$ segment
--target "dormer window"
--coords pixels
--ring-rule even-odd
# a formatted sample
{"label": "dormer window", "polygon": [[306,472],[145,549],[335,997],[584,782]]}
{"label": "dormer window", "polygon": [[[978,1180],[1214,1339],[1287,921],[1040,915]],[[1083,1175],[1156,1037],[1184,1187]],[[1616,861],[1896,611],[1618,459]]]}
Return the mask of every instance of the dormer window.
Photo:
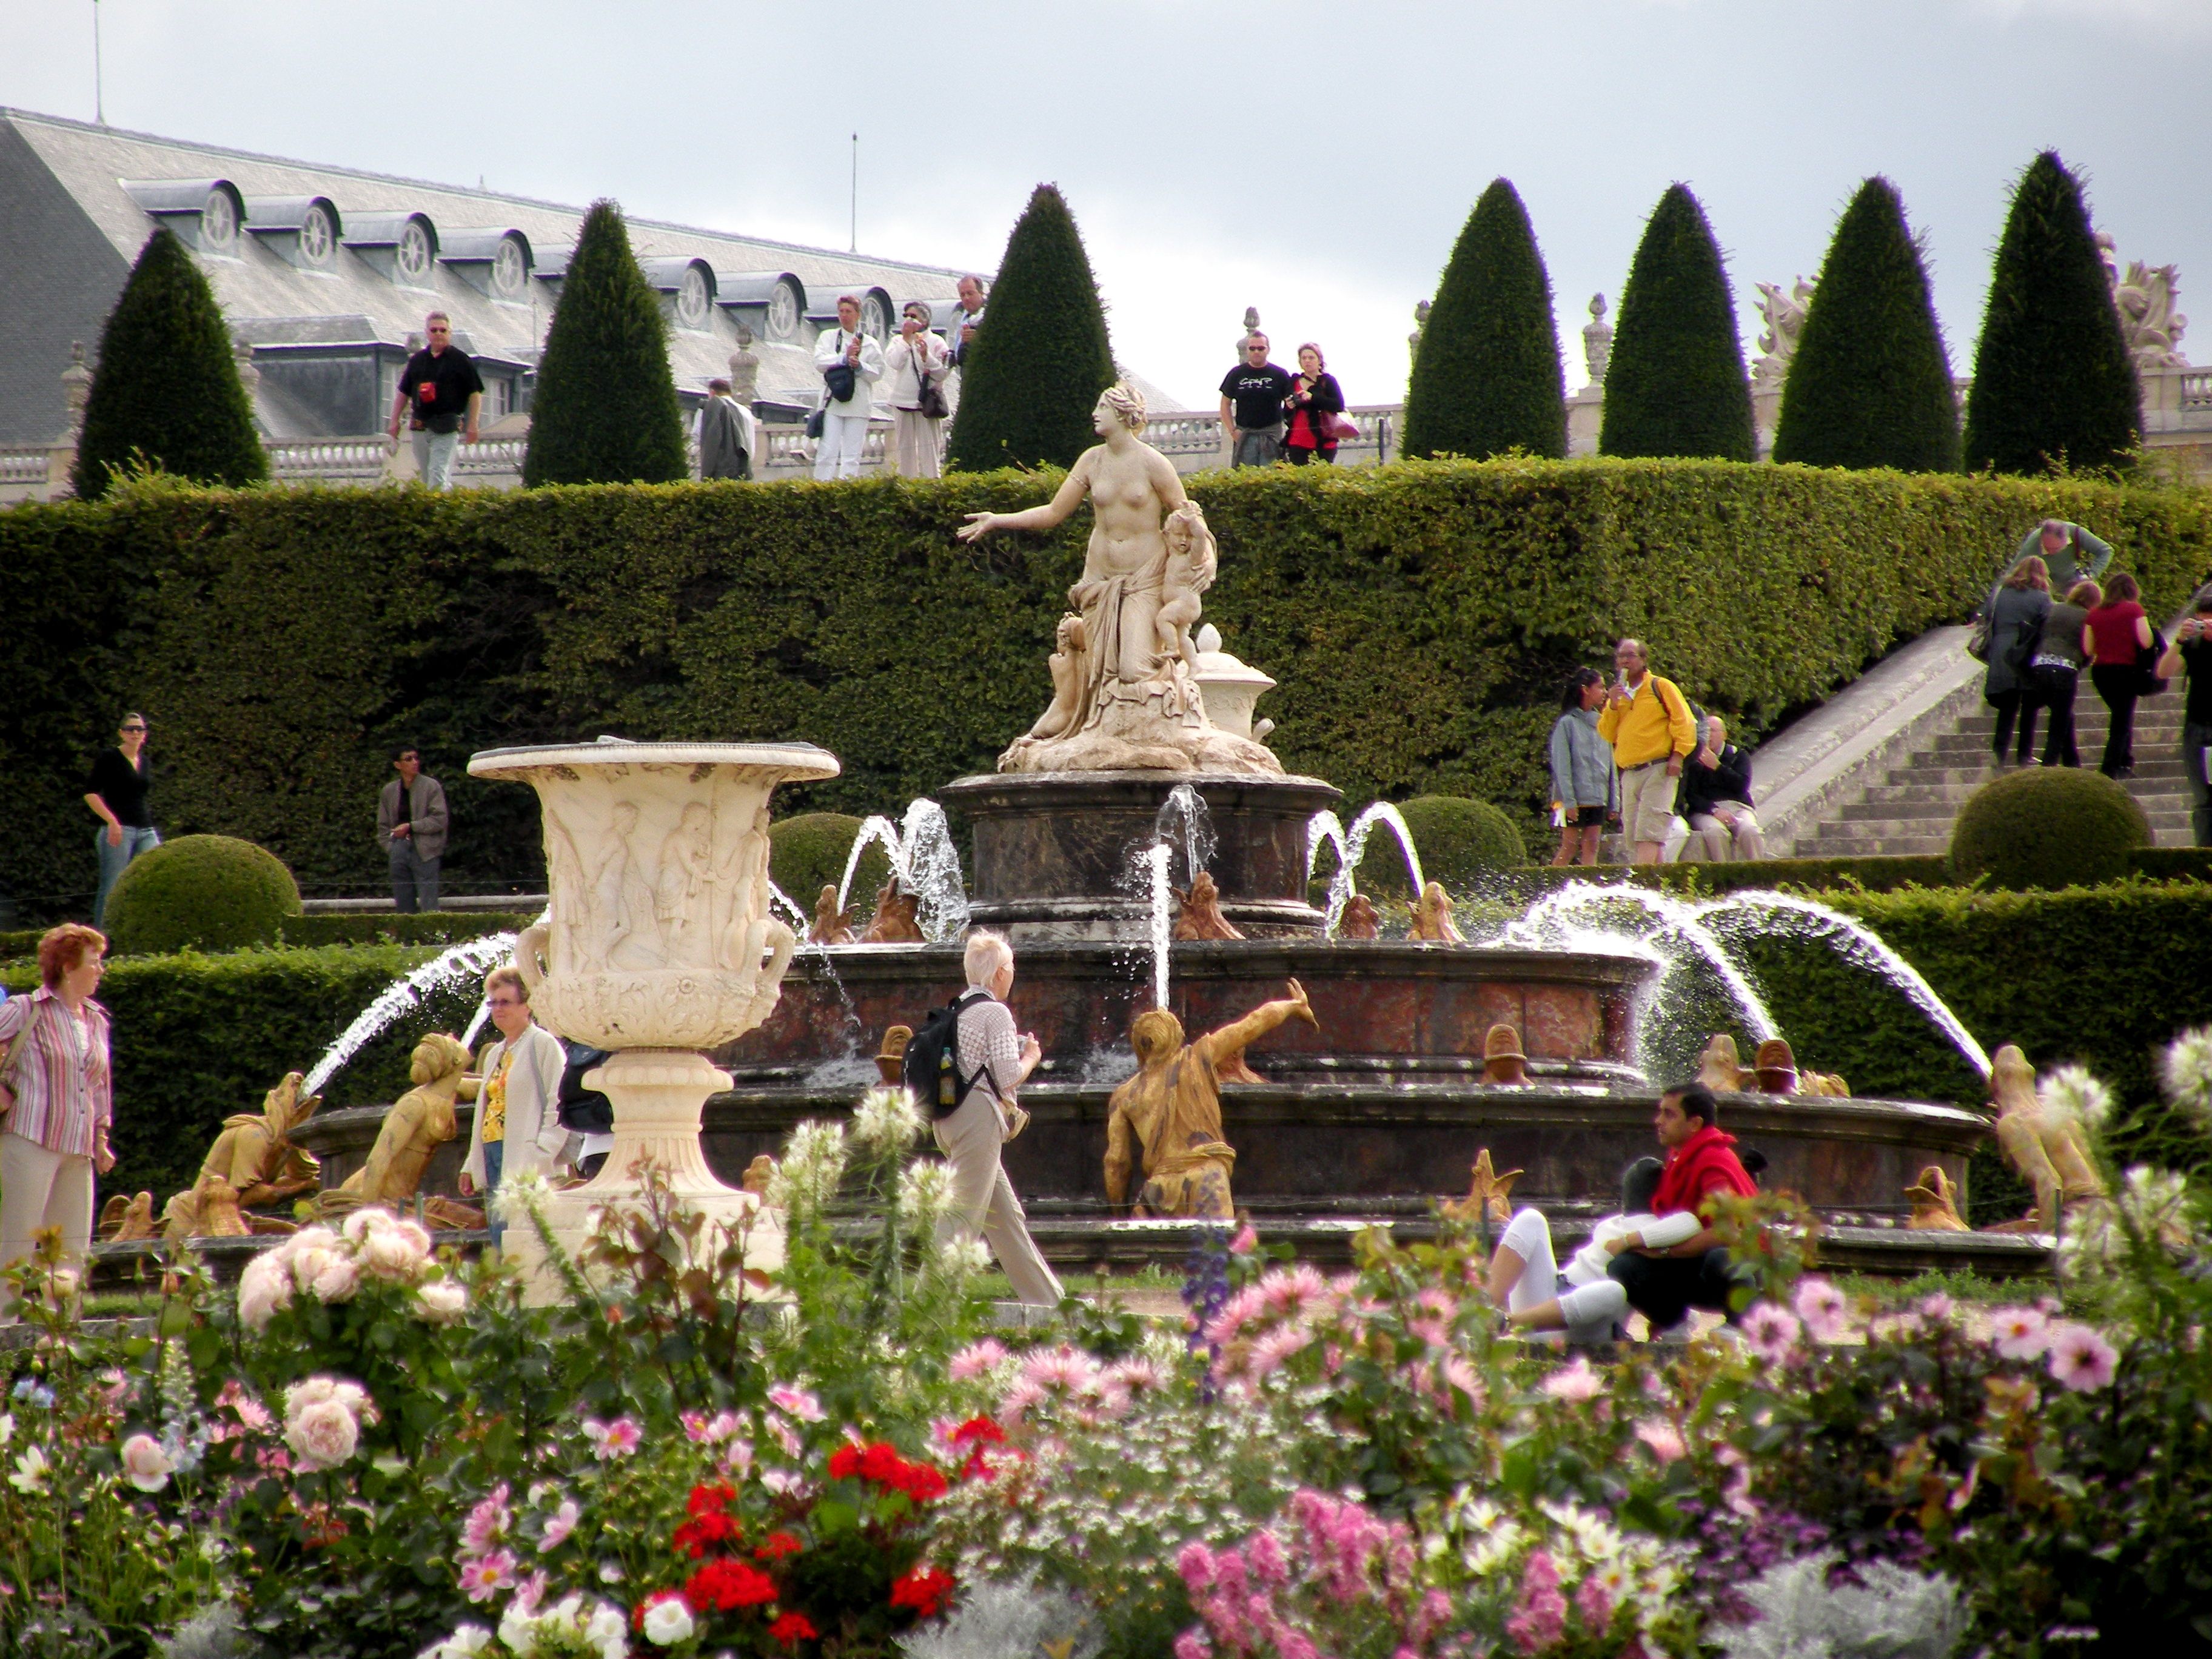
{"label": "dormer window", "polygon": [[410,221],[401,232],[396,246],[395,263],[399,279],[411,285],[428,287],[434,258],[434,249],[428,228],[417,218]]}
{"label": "dormer window", "polygon": [[303,263],[318,269],[328,269],[335,263],[338,243],[338,230],[334,214],[328,207],[318,204],[309,208],[303,216],[298,244],[299,254]]}
{"label": "dormer window", "polygon": [[706,272],[696,264],[684,270],[677,297],[677,309],[679,319],[686,328],[702,331],[708,327],[714,297]]}
{"label": "dormer window", "polygon": [[512,238],[501,240],[492,265],[492,282],[495,291],[502,298],[519,300],[524,296],[529,270],[528,262],[520,241]]}
{"label": "dormer window", "polygon": [[228,189],[219,185],[210,190],[201,212],[199,224],[202,250],[216,254],[231,254],[236,252],[239,228],[239,217],[236,202]]}

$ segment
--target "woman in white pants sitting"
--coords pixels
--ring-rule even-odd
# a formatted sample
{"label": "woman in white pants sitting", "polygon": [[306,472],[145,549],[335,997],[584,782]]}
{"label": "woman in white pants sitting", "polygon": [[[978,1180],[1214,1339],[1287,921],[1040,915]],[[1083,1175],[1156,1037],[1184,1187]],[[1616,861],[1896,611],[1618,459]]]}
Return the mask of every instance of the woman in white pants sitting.
{"label": "woman in white pants sitting", "polygon": [[1007,1278],[1017,1300],[1034,1305],[1057,1307],[1064,1294],[1060,1283],[1043,1260],[1027,1229],[1024,1212],[1001,1165],[1000,1147],[1027,1120],[1015,1103],[1015,1091],[1041,1061],[1041,1049],[1034,1036],[1019,1036],[1005,1000],[1014,978],[1013,949],[1000,934],[978,929],[967,938],[963,961],[968,986],[959,1000],[954,1051],[958,1077],[969,1082],[957,1109],[934,1121],[934,1137],[951,1165],[951,1215],[971,1239],[980,1231]]}
{"label": "woman in white pants sitting", "polygon": [[1607,1275],[1613,1257],[1627,1249],[1660,1249],[1686,1241],[1704,1224],[1692,1212],[1658,1217],[1650,1212],[1662,1168],[1659,1159],[1646,1157],[1631,1164],[1623,1176],[1623,1212],[1599,1221],[1589,1241],[1571,1258],[1564,1273],[1558,1269],[1547,1219],[1534,1208],[1522,1208],[1511,1218],[1492,1258],[1490,1284],[1492,1298],[1504,1304],[1513,1328],[1536,1332],[1563,1331],[1568,1344],[1589,1345],[1617,1340],[1628,1308],[1626,1289]]}

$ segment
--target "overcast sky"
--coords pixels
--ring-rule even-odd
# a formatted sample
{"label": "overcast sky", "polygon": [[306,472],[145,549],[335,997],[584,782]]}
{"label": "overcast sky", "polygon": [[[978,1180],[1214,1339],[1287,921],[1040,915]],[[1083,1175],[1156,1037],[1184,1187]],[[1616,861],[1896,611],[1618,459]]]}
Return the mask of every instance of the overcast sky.
{"label": "overcast sky", "polygon": [[[1492,176],[1510,177],[1528,205],[1559,297],[1570,388],[1583,381],[1579,330],[1594,290],[1615,301],[1646,215],[1673,180],[1697,191],[1729,257],[1747,355],[1757,328],[1754,282],[1815,274],[1838,211],[1865,174],[1890,175],[1926,242],[1954,366],[1966,373],[2010,183],[2037,149],[2051,146],[2088,179],[2094,214],[2129,258],[2181,265],[2184,310],[2212,266],[2212,0],[1118,0],[932,6],[627,0],[100,0],[106,119],[118,128],[579,204],[609,194],[635,214],[834,247],[847,246],[851,132],[860,132],[859,238],[866,252],[950,265],[993,265],[1032,185],[1056,180],[1077,214],[1109,305],[1115,356],[1194,406],[1211,406],[1245,306],[1257,305],[1285,362],[1298,340],[1319,339],[1354,404],[1401,397],[1413,304],[1430,293],[1468,210]],[[94,114],[92,0],[1,0],[0,103],[84,119]],[[2212,298],[2203,330],[2183,351],[2212,357]]]}

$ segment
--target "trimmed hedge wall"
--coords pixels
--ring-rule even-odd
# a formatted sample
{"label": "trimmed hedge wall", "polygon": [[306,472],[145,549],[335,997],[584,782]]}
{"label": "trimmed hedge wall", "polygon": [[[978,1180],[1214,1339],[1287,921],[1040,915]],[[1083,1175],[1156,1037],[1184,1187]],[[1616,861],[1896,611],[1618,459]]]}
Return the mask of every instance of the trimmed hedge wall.
{"label": "trimmed hedge wall", "polygon": [[282,943],[291,946],[309,947],[349,944],[449,945],[468,941],[497,932],[519,932],[537,921],[537,912],[524,913],[479,912],[390,913],[318,913],[287,918],[283,926]]}
{"label": "trimmed hedge wall", "polygon": [[[958,547],[951,537],[967,511],[1033,505],[1057,483],[1053,473],[815,483],[571,487],[514,493],[128,486],[102,502],[21,507],[0,515],[0,683],[29,690],[0,705],[0,760],[36,833],[0,842],[0,880],[32,921],[88,898],[95,871],[82,777],[121,708],[148,711],[162,829],[239,835],[283,857],[310,892],[342,883],[374,891],[386,876],[373,818],[392,744],[418,743],[454,811],[448,885],[542,880],[536,802],[528,791],[468,780],[466,756],[495,744],[592,737],[811,738],[840,755],[842,778],[778,795],[778,811],[888,810],[991,761],[1049,698],[1044,661],[1090,524]],[[2212,562],[2212,491],[1683,462],[1498,460],[1213,473],[1191,481],[1225,552],[1207,608],[1234,653],[1283,679],[1266,704],[1285,765],[1336,782],[1352,803],[1437,792],[1491,799],[1538,828],[1559,679],[1630,632],[1652,643],[1656,665],[1751,737],[1826,696],[1894,643],[1967,613],[2027,523],[2062,515],[2113,541],[2154,611],[2173,605]]]}

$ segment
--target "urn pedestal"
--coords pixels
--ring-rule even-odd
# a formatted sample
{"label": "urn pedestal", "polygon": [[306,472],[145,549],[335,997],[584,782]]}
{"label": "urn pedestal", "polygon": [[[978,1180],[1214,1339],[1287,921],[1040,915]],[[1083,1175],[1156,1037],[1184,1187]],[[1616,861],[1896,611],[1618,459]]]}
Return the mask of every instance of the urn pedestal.
{"label": "urn pedestal", "polygon": [[[518,939],[515,963],[530,988],[533,1016],[558,1035],[614,1051],[614,1057],[586,1079],[606,1094],[614,1109],[614,1146],[599,1175],[584,1186],[550,1195],[545,1209],[554,1236],[571,1252],[583,1242],[592,1210],[639,1201],[644,1166],[658,1168],[679,1200],[732,1227],[758,1206],[754,1195],[724,1186],[709,1169],[698,1143],[702,1103],[732,1080],[701,1054],[750,1033],[772,1012],[797,940],[769,907],[769,799],[777,783],[833,778],[840,769],[836,757],[813,745],[601,742],[487,751],[471,757],[471,776],[527,782],[540,793],[550,896],[548,919]],[[511,1224],[504,1245],[547,1297],[556,1290],[533,1228]],[[750,1260],[758,1267],[780,1260],[781,1239],[763,1216],[753,1224]]]}

